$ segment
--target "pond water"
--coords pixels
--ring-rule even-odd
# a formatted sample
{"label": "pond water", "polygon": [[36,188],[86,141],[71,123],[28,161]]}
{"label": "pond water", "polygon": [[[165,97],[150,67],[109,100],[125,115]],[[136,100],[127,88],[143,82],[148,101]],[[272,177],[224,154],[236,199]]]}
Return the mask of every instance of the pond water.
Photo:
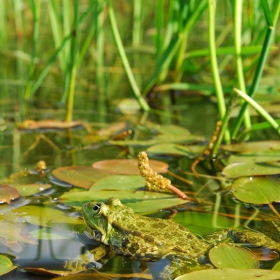
{"label": "pond water", "polygon": [[[168,105],[158,104],[164,110],[160,112],[125,114],[111,107],[108,113],[101,117],[97,110],[75,110],[73,118],[88,124],[67,129],[57,128],[19,129],[16,125],[27,119],[46,120],[63,120],[63,109],[53,110],[49,108],[40,108],[33,105],[26,106],[27,113],[23,113],[24,104],[19,103],[20,99],[12,98],[3,100],[2,109],[0,174],[2,183],[29,190],[31,184],[50,184],[50,188],[44,192],[27,195],[22,192],[21,198],[13,200],[9,205],[3,203],[0,207],[3,228],[9,221],[10,237],[0,230],[1,253],[9,253],[16,257],[13,263],[18,265],[18,270],[8,279],[39,279],[52,278],[52,276],[41,276],[20,271],[25,268],[43,268],[51,270],[64,270],[65,261],[73,259],[85,252],[88,245],[83,245],[83,240],[79,239],[74,229],[75,224],[83,224],[79,208],[88,199],[69,199],[65,194],[73,192],[86,192],[86,190],[76,188],[75,183],[69,186],[62,186],[50,176],[56,168],[70,166],[84,166],[89,167],[95,162],[112,159],[136,158],[138,152],[160,144],[176,142],[181,145],[197,145],[201,149],[196,153],[197,157],[202,151],[215,128],[215,121],[217,117],[216,104],[180,96],[180,102]],[[155,159],[168,163],[171,173],[164,175],[171,180],[173,185],[187,193],[190,197],[199,199],[198,201],[175,203],[178,213],[173,220],[183,225],[193,232],[202,236],[218,229],[243,224],[258,228],[264,227],[260,222],[263,219],[275,219],[269,207],[251,207],[247,204],[242,204],[232,198],[232,194],[228,191],[216,192],[231,184],[229,180],[216,180],[217,170],[213,169],[207,159],[198,164],[196,171],[207,176],[198,178],[189,173],[195,156],[172,155],[168,150],[159,153],[149,152],[150,159]],[[119,274],[142,273],[139,262],[122,257],[116,257],[105,265],[100,271]],[[164,205],[154,209],[149,203],[147,207],[139,205],[135,208],[137,212],[167,218],[171,212],[167,210],[159,211]],[[36,163],[44,159],[49,170],[46,176],[27,174],[21,171],[34,170]],[[118,195],[113,182],[101,200]],[[147,279],[149,279],[151,269],[157,271],[161,269],[163,264],[154,263],[148,272]],[[270,266],[278,260],[273,260],[264,264]],[[135,194],[131,191],[131,201]],[[190,186],[185,180],[192,181]],[[138,279],[136,275],[129,279]],[[77,102],[77,107],[84,106]],[[120,275],[115,279],[123,279]],[[83,180],[82,176],[76,179]],[[20,228],[20,234],[16,233]]]}

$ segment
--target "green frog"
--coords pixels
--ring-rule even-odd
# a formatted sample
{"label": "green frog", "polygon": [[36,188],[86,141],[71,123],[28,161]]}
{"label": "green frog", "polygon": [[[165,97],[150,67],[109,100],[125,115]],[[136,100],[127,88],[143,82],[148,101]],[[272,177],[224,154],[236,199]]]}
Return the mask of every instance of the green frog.
{"label": "green frog", "polygon": [[109,198],[105,203],[101,202],[93,202],[85,204],[82,209],[83,218],[87,226],[87,229],[92,237],[100,242],[116,254],[129,257],[144,262],[152,262],[167,258],[171,262],[164,268],[162,274],[156,279],[172,279],[184,273],[199,269],[212,268],[211,264],[201,264],[203,258],[212,247],[222,242],[231,242],[250,243],[275,249],[280,249],[280,244],[261,233],[250,230],[238,229],[226,229],[215,232],[202,238],[194,234],[184,227],[172,221],[158,218],[150,218],[137,214],[130,208],[122,204],[118,198]]}

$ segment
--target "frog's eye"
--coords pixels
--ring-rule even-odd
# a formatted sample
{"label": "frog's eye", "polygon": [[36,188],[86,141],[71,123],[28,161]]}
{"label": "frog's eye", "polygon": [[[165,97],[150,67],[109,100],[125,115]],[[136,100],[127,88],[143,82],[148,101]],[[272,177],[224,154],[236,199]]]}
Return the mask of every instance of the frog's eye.
{"label": "frog's eye", "polygon": [[98,214],[100,212],[101,206],[100,204],[95,204],[92,208],[93,212],[96,214]]}

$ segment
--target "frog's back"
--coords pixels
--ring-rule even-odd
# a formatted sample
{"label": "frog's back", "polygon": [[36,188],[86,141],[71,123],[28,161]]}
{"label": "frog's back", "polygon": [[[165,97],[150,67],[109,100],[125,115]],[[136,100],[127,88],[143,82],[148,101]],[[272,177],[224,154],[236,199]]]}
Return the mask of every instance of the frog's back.
{"label": "frog's back", "polygon": [[[174,254],[183,254],[191,258],[196,258],[206,252],[209,246],[188,230],[182,226],[169,220],[164,220],[156,218],[147,218],[136,214],[132,223],[131,219],[127,220],[125,218],[120,221],[114,220],[115,235],[119,236],[115,241],[116,245],[112,243],[118,254],[122,254],[139,259],[152,260],[160,259],[167,255]],[[120,242],[120,237],[122,241]]]}

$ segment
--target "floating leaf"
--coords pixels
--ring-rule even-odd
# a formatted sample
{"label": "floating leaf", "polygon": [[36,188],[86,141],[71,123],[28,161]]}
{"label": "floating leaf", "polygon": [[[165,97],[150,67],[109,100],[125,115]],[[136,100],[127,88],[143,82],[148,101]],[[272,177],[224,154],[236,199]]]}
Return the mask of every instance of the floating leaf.
{"label": "floating leaf", "polygon": [[[91,166],[95,169],[100,169],[113,174],[123,174],[136,175],[140,174],[138,166],[138,160],[136,159],[113,159],[111,160],[104,160],[96,162]],[[150,165],[153,170],[158,173],[164,173],[168,171],[168,164],[164,162],[155,160],[149,160]]]}
{"label": "floating leaf", "polygon": [[234,226],[234,222],[233,220],[223,216],[218,215],[214,217],[213,214],[190,211],[191,212],[181,212],[176,214],[172,221],[179,223],[190,230],[192,232],[196,234],[203,235],[203,236],[211,233],[217,230],[217,228],[221,229],[222,228],[233,228]]}
{"label": "floating leaf", "polygon": [[224,150],[235,152],[247,152],[252,151],[250,152],[269,150],[280,150],[280,141],[274,140],[270,140],[266,141],[262,141],[250,142],[236,143],[238,144],[223,145],[222,148]]}
{"label": "floating leaf", "polygon": [[3,255],[0,255],[0,276],[1,276],[5,275],[14,270],[17,269],[17,266],[14,266],[10,259]]}
{"label": "floating leaf", "polygon": [[266,204],[270,203],[274,201],[280,201],[280,181],[272,178],[266,177],[243,177],[238,179],[234,182],[232,186],[233,194],[236,198],[244,202],[258,204]]}
{"label": "floating leaf", "polygon": [[252,152],[252,151],[240,153],[229,157],[228,163],[241,162],[275,162],[280,160],[280,150],[267,150],[261,151],[263,150],[260,150]]}
{"label": "floating leaf", "polygon": [[185,146],[177,144],[169,143],[165,143],[167,144],[159,144],[149,147],[146,151],[150,154],[161,155],[180,156],[186,156],[192,158],[202,153],[205,148],[205,146],[195,145],[189,146]]}
{"label": "floating leaf", "polygon": [[35,129],[54,128],[70,128],[78,126],[84,126],[85,123],[80,121],[69,121],[69,122],[54,120],[44,120],[38,121],[30,120],[26,120],[22,123],[18,123],[17,126],[18,129],[29,129],[33,130]]}
{"label": "floating leaf", "polygon": [[[26,272],[36,273],[34,274],[49,276],[63,276],[63,279],[67,279],[67,275],[76,274],[79,272],[74,272],[62,270],[50,270],[43,268],[37,268],[27,267],[22,269]],[[56,278],[54,279],[58,279],[60,278]],[[74,278],[76,279],[78,280],[78,278]]]}
{"label": "floating leaf", "polygon": [[40,229],[31,231],[30,233],[34,238],[43,240],[47,240],[64,239],[69,239],[69,238],[63,235],[62,235],[55,233],[51,232],[54,231],[49,228],[42,228]]}
{"label": "floating leaf", "polygon": [[15,187],[19,192],[21,196],[30,196],[36,194],[45,190],[51,188],[52,185],[50,184],[43,184],[38,183],[34,184],[30,184],[20,185],[16,185]]}
{"label": "floating leaf", "polygon": [[246,176],[268,175],[280,174],[280,162],[259,163],[247,163],[241,162],[239,163],[234,163],[230,164],[223,169],[223,174],[228,178],[236,178]]}
{"label": "floating leaf", "polygon": [[61,201],[66,204],[76,206],[80,206],[89,201],[104,201],[110,197],[116,197],[120,199],[122,203],[132,208],[137,212],[143,212],[154,211],[180,204],[185,203],[182,199],[178,198],[172,194],[159,193],[146,191],[144,188],[145,182],[141,176],[131,175],[111,175],[98,181],[87,191],[78,192],[74,191],[63,194],[60,198]]}
{"label": "floating leaf", "polygon": [[7,185],[0,185],[0,203],[6,203],[10,204],[11,200],[13,200],[19,197],[20,195],[18,191],[18,190],[11,186]]}
{"label": "floating leaf", "polygon": [[278,280],[280,277],[280,272],[272,271],[273,270],[255,269],[214,269],[212,270],[203,270],[197,271],[180,276],[175,279],[176,280],[202,280],[200,279],[215,280],[219,279],[228,280]]}
{"label": "floating leaf", "polygon": [[219,244],[221,245],[216,246],[210,250],[209,255],[212,264],[214,265],[218,268],[228,268],[243,269],[247,269],[258,268],[259,264],[259,263],[248,250],[242,248],[236,247],[226,244]]}
{"label": "floating leaf", "polygon": [[104,177],[108,176],[108,173],[102,170],[93,169],[93,168],[86,166],[69,166],[67,167],[61,167],[56,169],[52,171],[53,175],[58,178],[58,179],[79,187],[88,189],[89,188],[93,185],[93,183]]}

